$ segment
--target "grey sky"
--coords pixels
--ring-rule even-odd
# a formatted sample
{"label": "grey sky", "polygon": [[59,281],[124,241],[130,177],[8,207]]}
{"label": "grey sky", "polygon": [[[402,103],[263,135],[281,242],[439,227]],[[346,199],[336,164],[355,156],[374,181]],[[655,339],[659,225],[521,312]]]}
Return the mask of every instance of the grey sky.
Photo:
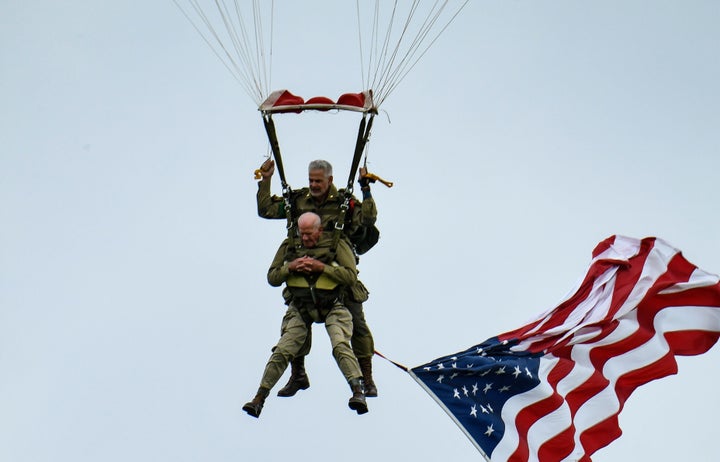
{"label": "grey sky", "polygon": [[[240,407],[253,396],[278,331],[283,309],[279,290],[268,286],[264,275],[284,232],[284,223],[260,220],[256,214],[252,174],[268,151],[257,108],[170,2],[26,2],[3,0],[0,9],[0,460],[18,462],[286,460],[290,458],[352,462],[406,457],[418,460],[481,460],[480,454],[430,397],[407,374],[378,358],[374,362],[380,397],[369,400],[370,412],[360,418],[346,407],[350,392],[332,359],[326,334],[318,325],[308,367],[312,387],[289,400],[270,396],[260,420],[245,416]],[[717,176],[720,169],[720,4],[712,1],[473,1],[385,103],[376,120],[369,152],[370,170],[395,182],[395,188],[374,187],[382,241],[360,263],[361,277],[372,293],[365,309],[379,351],[410,367],[468,347],[519,325],[557,302],[584,272],[595,244],[610,235],[659,236],[683,250],[687,259],[709,272],[720,273],[720,229]],[[595,454],[594,461],[717,461],[715,422],[719,407],[717,348],[702,356],[679,359],[680,373],[636,390],[619,417],[624,436]],[[278,2],[278,15],[295,19],[277,27],[272,84],[307,97],[361,91],[353,2]],[[276,117],[290,185],[304,186],[308,160],[327,157],[336,167],[336,183],[345,184],[358,118],[352,114],[308,114]]]}

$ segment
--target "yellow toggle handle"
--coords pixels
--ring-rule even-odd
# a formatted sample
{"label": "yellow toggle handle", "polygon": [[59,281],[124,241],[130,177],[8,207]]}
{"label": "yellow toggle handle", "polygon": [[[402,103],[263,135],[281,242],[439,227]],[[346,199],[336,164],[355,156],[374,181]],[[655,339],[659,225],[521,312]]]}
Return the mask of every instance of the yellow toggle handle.
{"label": "yellow toggle handle", "polygon": [[372,173],[366,173],[363,177],[368,178],[373,184],[376,180],[380,182],[389,188],[391,188],[394,184],[393,182],[385,180],[378,176]]}

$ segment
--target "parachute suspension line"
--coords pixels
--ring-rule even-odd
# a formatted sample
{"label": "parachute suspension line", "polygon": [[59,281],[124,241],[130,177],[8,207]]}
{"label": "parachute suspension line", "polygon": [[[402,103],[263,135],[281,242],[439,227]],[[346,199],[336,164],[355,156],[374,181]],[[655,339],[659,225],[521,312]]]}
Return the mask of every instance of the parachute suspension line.
{"label": "parachute suspension line", "polygon": [[410,11],[402,28],[402,32],[390,57],[386,62],[386,66],[382,70],[381,75],[386,76],[379,91],[382,94],[386,95],[393,91],[399,82],[409,71],[408,64],[434,24],[442,10],[447,5],[447,0],[436,10],[438,3],[436,0],[431,11],[425,19],[417,34],[413,39],[397,65],[395,63],[398,57],[400,50],[400,46],[408,33],[410,25],[415,17],[420,0],[414,0]]}
{"label": "parachute suspension line", "polygon": [[[246,86],[239,74],[240,72],[236,64],[227,50],[207,17],[197,3],[191,0],[189,2],[197,15],[213,37],[216,44],[213,44],[210,40],[180,4],[178,0],[173,0],[174,3],[190,23],[203,40],[231,74],[245,89],[252,97],[252,94]],[[219,52],[216,46],[224,51],[225,57]]]}
{"label": "parachute suspension line", "polygon": [[[267,78],[267,83],[266,88],[268,96],[270,91],[272,87],[271,83],[272,73],[272,61],[273,49],[274,27],[274,19],[275,15],[274,10],[274,0],[272,0],[271,5],[271,11],[270,34],[270,38],[269,55],[267,67],[268,71]],[[264,93],[263,98],[267,96]]]}
{"label": "parachute suspension line", "polygon": [[359,54],[360,58],[360,65],[362,85],[362,89],[365,90],[369,89],[365,75],[364,71],[365,67],[364,61],[363,48],[362,44],[363,44],[362,36],[361,27],[359,0],[356,0],[356,12],[358,31]]}
{"label": "parachute suspension line", "polygon": [[372,27],[370,35],[371,38],[369,42],[370,44],[368,51],[368,63],[367,68],[364,62],[362,27],[360,4],[360,0],[356,0],[356,5],[358,29],[360,64],[363,89],[372,89],[370,81],[370,77],[373,59],[373,55],[376,50],[373,44],[376,44],[376,40],[379,14],[379,6],[377,2],[375,6],[375,11],[373,15]]}
{"label": "parachute suspension line", "polygon": [[[250,96],[254,98],[254,93],[251,86],[248,83],[247,75],[234,59],[231,53],[225,45],[225,43],[213,26],[212,22],[196,0],[189,0],[196,13],[214,40],[211,42],[201,30],[193,23],[195,28],[216,55]],[[222,8],[217,10],[222,14]],[[193,21],[188,17],[191,22]]]}
{"label": "parachute suspension line", "polygon": [[[174,3],[217,57],[240,84],[248,95],[259,105],[269,95],[269,82],[271,51],[269,57],[266,56],[266,48],[262,17],[262,0],[252,0],[252,26],[255,33],[249,34],[239,0],[233,0],[233,7],[229,7],[225,0],[213,0],[218,18],[215,22],[224,26],[225,33],[221,34],[214,26],[213,22],[201,5],[199,0],[173,0]],[[270,17],[271,33],[273,29],[274,1],[272,1]],[[189,5],[193,16],[180,3]],[[270,43],[272,47],[272,37]]]}
{"label": "parachute suspension line", "polygon": [[[416,58],[415,56],[420,46],[430,32],[436,21],[439,19],[442,9],[438,11],[435,17],[427,26],[424,30],[421,39],[419,34],[418,36],[419,40],[416,39],[416,42],[413,46],[413,51],[405,57],[412,55],[412,57],[406,61],[402,72],[397,72],[396,78],[394,80],[387,90],[387,94],[391,93],[395,88],[414,67],[418,62],[427,52],[432,45],[436,42],[439,37],[447,28],[467,4],[470,0],[465,0],[464,2],[446,23],[442,27],[429,42],[419,54]],[[447,3],[447,0],[443,5],[443,10]]]}
{"label": "parachute suspension line", "polygon": [[[253,91],[251,95],[257,104],[260,104],[269,92],[270,85],[269,80],[269,63],[265,53],[266,47],[262,15],[259,0],[252,0],[252,23],[253,27],[252,42],[246,26],[239,0],[234,1],[237,28],[232,21],[225,21],[227,31],[231,35],[238,56],[243,64],[246,80],[252,84]],[[274,15],[274,1],[272,0],[270,17],[271,33]],[[251,44],[255,45],[254,50],[250,49]],[[224,0],[214,0],[218,4]],[[240,37],[237,32],[238,27],[240,31]],[[269,40],[272,44],[272,36]]]}
{"label": "parachute suspension line", "polygon": [[[237,19],[237,26],[234,25],[230,11],[222,1],[214,0],[231,41],[236,54],[242,63],[246,63],[245,67],[238,66],[250,90],[251,95],[257,95],[261,93],[258,79],[262,77],[259,73],[256,77],[250,70],[259,70],[259,65],[255,67],[252,66],[253,61],[251,60],[252,52],[248,48],[249,44],[248,35],[243,18],[236,0],[234,4],[234,12]],[[257,63],[257,50],[258,46],[256,46],[255,59],[254,63]],[[255,29],[257,31],[257,25]]]}
{"label": "parachute suspension line", "polygon": [[[238,0],[234,0],[234,21],[229,8],[223,0],[214,0],[217,8],[236,54],[242,65],[237,67],[242,75],[251,96],[259,104],[267,92],[263,89],[268,89],[267,64],[265,57],[265,48],[262,17],[258,0],[252,1],[252,22],[253,28],[252,41]],[[255,45],[252,51],[251,44]]]}
{"label": "parachute suspension line", "polygon": [[376,1],[373,16],[368,49],[368,62],[367,67],[364,60],[364,43],[362,34],[363,26],[361,18],[362,14],[360,8],[360,0],[356,0],[356,7],[358,31],[358,37],[361,74],[363,89],[375,90],[373,88],[375,78],[371,78],[372,71],[374,66],[372,64],[375,60],[373,56],[377,53],[377,36],[379,16],[379,3]]}
{"label": "parachute suspension line", "polygon": [[383,69],[383,74],[388,76],[384,82],[383,92],[390,93],[397,85],[397,79],[405,74],[408,63],[412,58],[432,27],[447,2],[446,0],[442,7],[434,15],[432,14],[438,2],[436,1],[431,12],[425,19],[418,33],[411,42],[406,53],[395,67],[391,68],[398,56],[401,42],[404,40],[417,10],[419,0],[415,0],[410,13],[408,16],[402,29],[402,33],[388,63],[387,69]]}
{"label": "parachute suspension line", "polygon": [[[255,61],[257,64],[258,78],[261,82],[258,88],[258,94],[262,98],[268,95],[262,89],[270,90],[270,82],[272,59],[272,44],[274,25],[274,0],[271,1],[270,26],[270,32],[269,36],[270,44],[266,49],[262,13],[257,0],[253,0],[253,21],[255,34],[254,38],[257,45],[255,48]],[[238,14],[238,19],[241,23],[240,9],[238,3],[239,0],[234,0]],[[269,56],[264,53],[267,48]]]}
{"label": "parachute suspension line", "polygon": [[[393,38],[394,26],[400,23],[399,0],[395,1],[387,19],[381,21],[387,24],[381,46],[379,44],[379,34],[381,19],[380,0],[376,0],[372,18],[372,35],[369,45],[364,47],[360,33],[361,66],[367,65],[367,73],[363,72],[363,85],[367,75],[367,88],[372,89],[375,103],[378,107],[413,68],[468,3],[470,0],[464,0],[453,12],[449,6],[452,0],[436,0],[428,12],[420,7],[429,3],[419,0],[414,0],[409,7],[402,26],[397,33],[397,39]],[[417,17],[424,14],[424,18],[417,30],[410,30]],[[358,29],[362,31],[361,14],[358,1]],[[363,48],[369,50],[368,64],[364,64]],[[438,30],[437,26],[449,16],[451,17]]]}
{"label": "parachute suspension line", "polygon": [[360,0],[356,0],[355,5],[356,5],[358,24],[358,40],[360,47],[360,66],[362,77],[363,89],[373,90],[374,95],[376,91],[375,85],[378,80],[378,73],[381,66],[374,64],[381,60],[375,56],[385,56],[388,45],[389,39],[397,8],[397,0],[394,4],[388,27],[382,47],[382,52],[378,52],[378,41],[380,17],[380,2],[376,1],[372,16],[372,26],[368,43],[368,56],[367,69],[365,66],[363,50],[363,40],[362,33],[363,27],[361,19],[360,4]]}
{"label": "parachute suspension line", "polygon": [[397,0],[394,4],[388,26],[382,46],[378,48],[379,39],[378,38],[380,29],[379,25],[380,15],[380,5],[379,1],[376,1],[373,21],[371,47],[372,52],[370,62],[368,69],[368,77],[370,88],[375,89],[378,78],[378,73],[380,69],[380,65],[373,66],[373,62],[378,62],[386,56],[395,16],[397,9]]}
{"label": "parachute suspension line", "polygon": [[391,74],[392,67],[399,52],[400,47],[407,32],[410,22],[416,11],[418,6],[417,0],[414,1],[412,5],[404,26],[392,52],[388,60],[388,50],[390,47],[390,40],[396,15],[397,1],[396,0],[393,9],[392,15],[389,19],[381,54],[378,60],[373,81],[373,88],[377,87],[377,91],[379,95],[377,104],[380,105],[388,93],[386,90],[388,82],[388,78]]}

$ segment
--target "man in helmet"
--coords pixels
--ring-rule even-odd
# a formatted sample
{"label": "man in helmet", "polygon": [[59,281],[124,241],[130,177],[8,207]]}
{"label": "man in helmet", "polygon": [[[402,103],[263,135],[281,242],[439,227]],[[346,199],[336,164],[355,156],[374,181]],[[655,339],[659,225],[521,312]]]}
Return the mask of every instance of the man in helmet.
{"label": "man in helmet", "polygon": [[[299,215],[306,212],[314,212],[321,217],[322,225],[327,234],[332,233],[342,219],[343,191],[338,191],[333,182],[332,164],[324,160],[313,160],[308,167],[309,187],[294,191],[290,197],[291,211],[294,223]],[[365,319],[362,303],[368,299],[368,291],[359,279],[356,284],[348,289],[350,293],[345,302],[353,317],[352,347],[361,367],[366,389],[366,397],[377,397],[377,389],[372,376],[372,358],[374,354],[374,340]],[[362,203],[351,197],[342,227],[342,239],[351,246],[367,233],[367,229],[373,226],[377,218],[376,206],[371,194],[369,182],[364,176],[366,172],[364,168],[360,168],[360,183],[363,196]],[[257,205],[259,216],[268,219],[287,219],[285,199],[279,196],[271,195],[271,179],[275,169],[273,159],[268,159],[260,167],[261,178],[258,184]],[[278,396],[293,396],[299,390],[308,388],[310,384],[304,365],[304,357],[310,352],[311,338],[309,335],[307,343],[291,363],[291,375],[287,384],[278,392]],[[294,225],[289,231],[289,238],[295,233]]]}

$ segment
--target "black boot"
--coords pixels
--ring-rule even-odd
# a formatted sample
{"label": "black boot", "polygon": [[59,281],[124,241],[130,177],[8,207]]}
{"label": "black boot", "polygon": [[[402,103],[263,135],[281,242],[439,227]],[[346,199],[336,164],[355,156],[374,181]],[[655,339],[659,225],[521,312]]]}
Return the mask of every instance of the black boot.
{"label": "black boot", "polygon": [[295,395],[298,390],[304,390],[310,387],[309,380],[304,367],[304,356],[302,356],[291,360],[291,375],[287,384],[278,391],[277,396],[282,397],[290,397]]}
{"label": "black boot", "polygon": [[354,395],[349,399],[348,405],[350,409],[355,410],[359,414],[363,414],[368,412],[368,409],[365,398],[364,389],[363,378],[357,378],[349,381],[349,384]]}
{"label": "black boot", "polygon": [[251,402],[245,404],[242,409],[246,412],[251,416],[258,418],[262,410],[265,400],[269,393],[269,389],[260,387],[256,395]]}
{"label": "black boot", "polygon": [[377,397],[378,393],[376,385],[373,380],[372,373],[372,357],[367,357],[365,358],[358,358],[359,363],[363,376],[365,391],[365,397]]}

